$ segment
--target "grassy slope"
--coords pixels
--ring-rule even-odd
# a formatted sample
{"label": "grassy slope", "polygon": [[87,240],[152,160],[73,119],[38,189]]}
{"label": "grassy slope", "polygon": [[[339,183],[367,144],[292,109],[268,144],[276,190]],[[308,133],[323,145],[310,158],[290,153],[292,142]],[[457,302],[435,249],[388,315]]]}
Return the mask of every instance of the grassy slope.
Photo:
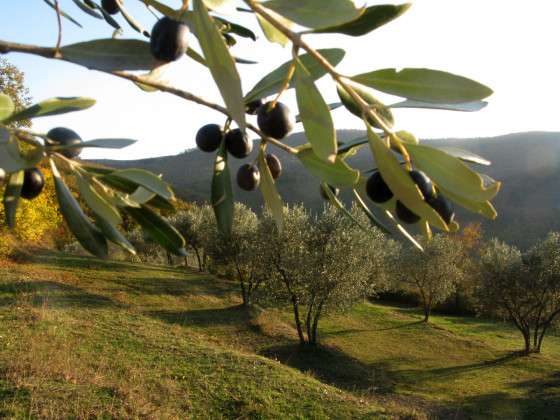
{"label": "grassy slope", "polygon": [[521,348],[520,336],[507,325],[483,320],[434,316],[432,324],[417,323],[421,316],[407,308],[365,303],[350,314],[321,321],[320,332],[324,346],[311,352],[298,349],[289,312],[240,308],[236,285],[182,269],[126,263],[101,263],[89,258],[46,253],[33,264],[0,266],[0,417],[43,418],[85,417],[148,418],[307,418],[423,418],[427,416],[450,418],[551,418],[560,411],[560,336],[552,334],[544,340],[543,354],[523,359],[512,350]]}

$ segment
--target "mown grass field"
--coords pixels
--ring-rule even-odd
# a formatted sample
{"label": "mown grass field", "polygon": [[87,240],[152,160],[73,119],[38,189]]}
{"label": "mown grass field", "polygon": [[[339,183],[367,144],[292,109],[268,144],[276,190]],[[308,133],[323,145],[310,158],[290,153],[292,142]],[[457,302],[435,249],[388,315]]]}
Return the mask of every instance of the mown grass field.
{"label": "mown grass field", "polygon": [[480,319],[434,315],[430,324],[420,323],[421,314],[411,308],[379,303],[363,303],[346,315],[322,320],[319,326],[321,346],[316,349],[300,349],[289,311],[256,307],[249,310],[240,306],[237,285],[186,269],[124,262],[101,262],[92,258],[42,251],[31,261],[21,264],[0,262],[0,418],[248,418],[252,419],[285,418],[552,419],[560,417],[560,334],[552,330],[544,340],[542,354],[521,358],[522,338],[511,325]]}

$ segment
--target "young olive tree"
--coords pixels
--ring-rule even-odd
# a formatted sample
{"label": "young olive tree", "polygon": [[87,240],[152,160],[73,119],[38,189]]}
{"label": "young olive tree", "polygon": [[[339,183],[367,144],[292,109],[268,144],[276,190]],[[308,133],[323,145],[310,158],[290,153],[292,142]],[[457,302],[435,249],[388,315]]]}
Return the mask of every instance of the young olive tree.
{"label": "young olive tree", "polygon": [[484,255],[480,257],[478,287],[474,290],[480,313],[501,317],[513,321],[524,337],[525,353],[540,352],[542,341],[546,332],[560,311],[560,235],[554,232],[549,234],[545,239],[541,240],[523,255],[516,248],[493,239],[489,244]]}
{"label": "young olive tree", "polygon": [[462,255],[461,245],[445,235],[439,234],[434,236],[432,240],[424,246],[424,252],[410,246],[400,254],[400,260],[397,268],[399,280],[403,283],[417,289],[420,294],[424,311],[424,322],[428,321],[432,309],[434,305],[444,300],[454,292],[456,283],[460,280],[463,273],[460,267]]}
{"label": "young olive tree", "polygon": [[263,280],[262,271],[267,269],[261,260],[261,251],[257,233],[258,219],[255,213],[241,203],[236,203],[231,233],[224,234],[215,227],[211,230],[206,247],[206,251],[215,265],[224,268],[231,268],[235,273],[240,286],[244,306],[250,305],[254,294]]}
{"label": "young olive tree", "polygon": [[[428,238],[432,226],[443,231],[457,231],[451,202],[493,219],[497,215],[489,201],[498,193],[499,183],[478,174],[462,161],[489,165],[489,161],[468,152],[420,145],[412,133],[394,130],[393,108],[422,108],[477,112],[487,104],[482,100],[492,94],[491,89],[475,81],[442,71],[422,68],[379,69],[357,74],[341,74],[336,68],[347,53],[341,48],[314,49],[308,42],[314,36],[337,34],[341,37],[362,37],[406,13],[411,4],[362,6],[351,0],[276,0],[263,2],[252,0],[186,0],[175,10],[176,1],[136,0],[149,8],[146,13],[155,23],[149,32],[125,9],[125,2],[113,1],[108,11],[93,0],[56,0],[45,4],[58,28],[58,41],[53,47],[22,44],[16,39],[0,39],[0,54],[18,52],[68,62],[121,78],[148,92],[160,91],[209,108],[222,115],[223,123],[202,127],[195,139],[200,150],[216,154],[210,197],[220,231],[231,233],[234,215],[234,199],[228,159],[248,156],[254,135],[261,139],[258,160],[243,164],[235,179],[241,188],[252,190],[259,186],[280,233],[284,222],[283,204],[274,182],[279,173],[269,150],[276,148],[294,155],[317,179],[334,188],[352,190],[363,212],[379,227],[388,230],[368,209],[368,205],[380,206],[388,222],[412,240],[401,224],[417,223]],[[52,167],[61,211],[72,233],[91,254],[107,258],[107,239],[135,252],[116,227],[122,222],[118,208],[122,208],[169,252],[186,256],[184,238],[152,209],[170,209],[174,194],[157,175],[133,169],[117,171],[97,168],[75,159],[84,147],[123,148],[134,141],[126,139],[96,139],[84,142],[75,131],[61,126],[44,134],[11,125],[29,119],[86,109],[96,102],[89,98],[54,98],[17,111],[10,96],[0,94],[0,167],[9,175],[4,201],[8,224],[13,227],[19,199],[40,194],[41,181],[31,184],[24,179],[45,158]],[[248,62],[233,55],[237,37],[286,45],[286,60],[247,91],[243,92],[241,64]],[[185,57],[208,68],[222,98],[203,98],[169,84],[165,77],[166,68]],[[107,38],[63,45],[64,25],[77,23],[73,12],[82,12],[110,24]],[[342,106],[357,119],[368,135],[340,144],[330,110]],[[60,160],[68,163],[84,200],[96,216],[93,224],[86,216],[56,168]],[[351,167],[345,159],[363,144],[368,144],[376,164],[370,176]],[[314,82],[327,74],[341,101],[328,104]],[[309,142],[295,149],[284,141],[298,120]],[[299,118],[280,100],[288,90],[294,88]],[[402,98],[388,106],[375,98],[376,91]],[[133,39],[119,38],[124,22],[141,35]],[[330,200],[340,208],[341,204],[331,193]],[[246,115],[257,114],[256,125]],[[22,155],[24,143],[32,150]],[[189,40],[195,36],[198,46]]]}

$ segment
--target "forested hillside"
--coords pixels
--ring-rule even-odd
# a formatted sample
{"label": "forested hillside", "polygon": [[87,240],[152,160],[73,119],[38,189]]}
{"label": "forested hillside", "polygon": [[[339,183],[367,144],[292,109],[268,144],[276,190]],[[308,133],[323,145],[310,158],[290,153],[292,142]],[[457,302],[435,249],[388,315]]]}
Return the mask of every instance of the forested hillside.
{"label": "forested hillside", "polygon": [[[437,146],[451,146],[465,149],[482,156],[491,161],[492,165],[477,169],[503,183],[500,192],[493,202],[499,217],[493,221],[459,210],[457,218],[461,225],[466,225],[469,221],[482,222],[486,237],[495,237],[525,249],[532,245],[538,237],[543,237],[549,230],[560,230],[560,199],[557,194],[560,189],[560,133],[544,132],[532,132],[512,134],[496,137],[468,139],[444,139],[422,140],[420,143]],[[195,150],[190,150],[178,155],[132,161],[98,160],[94,162],[116,168],[138,167],[162,174],[164,179],[174,185],[177,196],[188,201],[203,202],[209,195],[215,155]],[[280,151],[278,155],[283,163],[283,174],[277,181],[279,191],[285,203],[302,204],[319,212],[322,207],[323,201],[319,194],[319,182],[304,176],[305,169],[293,156]],[[245,192],[234,186],[236,199],[256,210],[264,203],[259,192]],[[349,160],[353,166],[366,171],[375,166],[365,145]],[[338,133],[338,141],[347,141],[365,134],[358,130],[343,130]],[[255,157],[258,147],[254,147],[251,157],[244,160],[229,159],[233,175],[239,166]],[[295,133],[287,141],[291,146],[304,143],[305,139],[302,133]],[[342,200],[350,200],[352,195],[341,193]]]}

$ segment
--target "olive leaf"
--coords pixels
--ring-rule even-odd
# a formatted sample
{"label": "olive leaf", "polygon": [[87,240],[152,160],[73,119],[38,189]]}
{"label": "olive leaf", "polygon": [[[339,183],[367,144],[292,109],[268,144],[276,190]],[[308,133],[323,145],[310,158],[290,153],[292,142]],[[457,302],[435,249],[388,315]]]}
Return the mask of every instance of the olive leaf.
{"label": "olive leaf", "polygon": [[6,216],[6,221],[9,227],[12,228],[15,226],[15,217],[20,196],[23,183],[24,175],[24,170],[20,170],[11,174],[10,174],[4,194],[3,203]]}
{"label": "olive leaf", "polygon": [[320,28],[339,24],[353,20],[357,18],[364,12],[364,8],[357,8],[352,0],[338,0],[334,1],[316,0],[270,0],[265,3],[266,7],[295,22],[301,25],[312,28]]}
{"label": "olive leaf", "polygon": [[260,186],[263,197],[275,220],[279,236],[282,232],[284,218],[283,211],[283,205],[281,197],[277,190],[276,186],[265,157],[264,153],[261,152],[258,157],[258,164],[260,175]]}
{"label": "olive leaf", "polygon": [[8,95],[4,94],[0,94],[0,121],[5,119],[9,117],[13,112],[15,107],[13,102],[12,100]]}
{"label": "olive leaf", "polygon": [[234,208],[233,188],[227,158],[227,152],[225,144],[225,136],[218,150],[214,167],[214,174],[212,179],[211,192],[211,201],[219,228],[225,234],[229,234],[232,228]]}
{"label": "olive leaf", "polygon": [[97,102],[93,99],[84,97],[55,97],[30,106],[10,116],[1,122],[6,123],[40,117],[57,115],[72,112],[83,110],[91,107]]}
{"label": "olive leaf", "polygon": [[[354,83],[350,83],[346,82],[366,103],[370,105],[378,116],[387,127],[391,128],[394,123],[394,118],[392,112],[388,107],[378,100],[363,86]],[[363,111],[346,90],[339,86],[337,88],[338,94],[344,106],[353,114],[362,119],[363,117]],[[367,123],[376,128],[383,128],[373,118],[369,118]]]}

